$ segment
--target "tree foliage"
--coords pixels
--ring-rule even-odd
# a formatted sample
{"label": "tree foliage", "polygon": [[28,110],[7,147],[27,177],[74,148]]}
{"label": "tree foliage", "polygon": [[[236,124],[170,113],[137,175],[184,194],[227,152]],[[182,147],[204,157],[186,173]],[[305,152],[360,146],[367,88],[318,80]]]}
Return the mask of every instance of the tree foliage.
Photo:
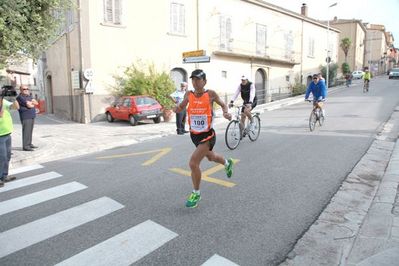
{"label": "tree foliage", "polygon": [[340,46],[344,53],[345,57],[345,62],[346,64],[347,60],[348,53],[350,49],[352,42],[350,39],[351,38],[346,37],[341,40]]}
{"label": "tree foliage", "polygon": [[16,1],[6,0],[0,0],[0,70],[8,60],[14,60],[22,57],[37,58],[45,49],[50,44],[50,40],[55,37],[56,30],[62,22],[62,18],[56,18],[53,14],[62,13],[68,8],[72,7],[72,0],[20,0]]}
{"label": "tree foliage", "polygon": [[[329,85],[333,83],[337,76],[338,65],[335,63],[331,64],[329,64],[329,78],[328,76],[329,81],[328,83]],[[327,66],[323,66],[320,68],[322,75],[322,76],[326,78],[327,74],[326,76],[327,70]]]}
{"label": "tree foliage", "polygon": [[350,67],[348,63],[344,62],[345,63],[342,63],[341,69],[343,74],[347,74],[351,72]]}
{"label": "tree foliage", "polygon": [[141,62],[128,66],[123,74],[114,76],[115,84],[112,89],[112,94],[116,96],[121,96],[148,95],[154,97],[164,108],[171,108],[174,104],[169,96],[175,89],[175,85],[173,81],[166,72],[157,72],[153,64],[147,65]]}

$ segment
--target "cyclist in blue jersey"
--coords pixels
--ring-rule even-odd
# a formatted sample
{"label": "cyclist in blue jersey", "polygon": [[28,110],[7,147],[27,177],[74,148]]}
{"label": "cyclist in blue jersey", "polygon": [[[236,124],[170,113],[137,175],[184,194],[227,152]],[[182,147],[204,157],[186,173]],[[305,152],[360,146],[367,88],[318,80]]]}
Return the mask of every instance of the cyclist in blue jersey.
{"label": "cyclist in blue jersey", "polygon": [[323,106],[322,102],[324,102],[327,96],[327,92],[325,84],[325,82],[320,80],[320,77],[316,74],[313,75],[313,80],[309,85],[306,91],[305,96],[305,101],[307,101],[310,95],[311,92],[313,96],[313,104],[314,108],[318,107],[322,110],[322,114],[324,117],[324,109],[321,107]]}

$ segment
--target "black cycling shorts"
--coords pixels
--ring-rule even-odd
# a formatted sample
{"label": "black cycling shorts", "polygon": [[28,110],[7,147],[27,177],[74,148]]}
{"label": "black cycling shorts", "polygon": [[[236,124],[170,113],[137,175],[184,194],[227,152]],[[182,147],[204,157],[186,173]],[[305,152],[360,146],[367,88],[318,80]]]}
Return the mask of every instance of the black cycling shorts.
{"label": "black cycling shorts", "polygon": [[207,132],[203,132],[198,134],[193,134],[191,131],[190,134],[191,138],[196,147],[200,144],[205,144],[203,143],[209,142],[209,149],[211,152],[216,142],[216,134],[214,130],[215,129],[209,129],[211,130]]}
{"label": "black cycling shorts", "polygon": [[[256,101],[251,104],[252,109],[250,110],[252,110],[256,107],[257,103]],[[244,112],[245,107],[242,107],[241,113],[242,112]],[[244,105],[249,104],[249,102],[244,102]]]}

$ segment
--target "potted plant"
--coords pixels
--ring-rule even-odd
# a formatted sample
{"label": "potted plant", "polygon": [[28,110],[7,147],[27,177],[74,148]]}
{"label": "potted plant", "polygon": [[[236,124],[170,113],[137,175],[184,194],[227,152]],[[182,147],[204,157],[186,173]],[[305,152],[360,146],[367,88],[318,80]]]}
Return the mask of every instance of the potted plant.
{"label": "potted plant", "polygon": [[172,109],[174,105],[173,101],[169,96],[175,89],[175,85],[173,81],[166,72],[157,72],[153,64],[147,66],[140,62],[139,62],[126,68],[122,76],[114,76],[116,84],[113,88],[113,94],[118,96],[127,95],[125,96],[146,95],[154,97],[163,107],[164,113],[164,121],[170,121],[173,113]]}

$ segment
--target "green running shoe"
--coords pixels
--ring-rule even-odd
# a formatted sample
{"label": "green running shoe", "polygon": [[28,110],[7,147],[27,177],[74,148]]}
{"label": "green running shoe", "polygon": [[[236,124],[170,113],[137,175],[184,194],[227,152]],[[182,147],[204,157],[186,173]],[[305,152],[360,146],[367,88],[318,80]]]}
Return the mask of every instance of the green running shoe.
{"label": "green running shoe", "polygon": [[229,158],[228,160],[228,164],[229,165],[225,166],[225,171],[228,178],[230,178],[232,176],[233,172],[233,166],[234,162],[233,162],[232,158]]}
{"label": "green running shoe", "polygon": [[198,193],[192,192],[188,198],[186,203],[186,207],[193,208],[197,207],[198,203],[201,199],[201,195]]}

